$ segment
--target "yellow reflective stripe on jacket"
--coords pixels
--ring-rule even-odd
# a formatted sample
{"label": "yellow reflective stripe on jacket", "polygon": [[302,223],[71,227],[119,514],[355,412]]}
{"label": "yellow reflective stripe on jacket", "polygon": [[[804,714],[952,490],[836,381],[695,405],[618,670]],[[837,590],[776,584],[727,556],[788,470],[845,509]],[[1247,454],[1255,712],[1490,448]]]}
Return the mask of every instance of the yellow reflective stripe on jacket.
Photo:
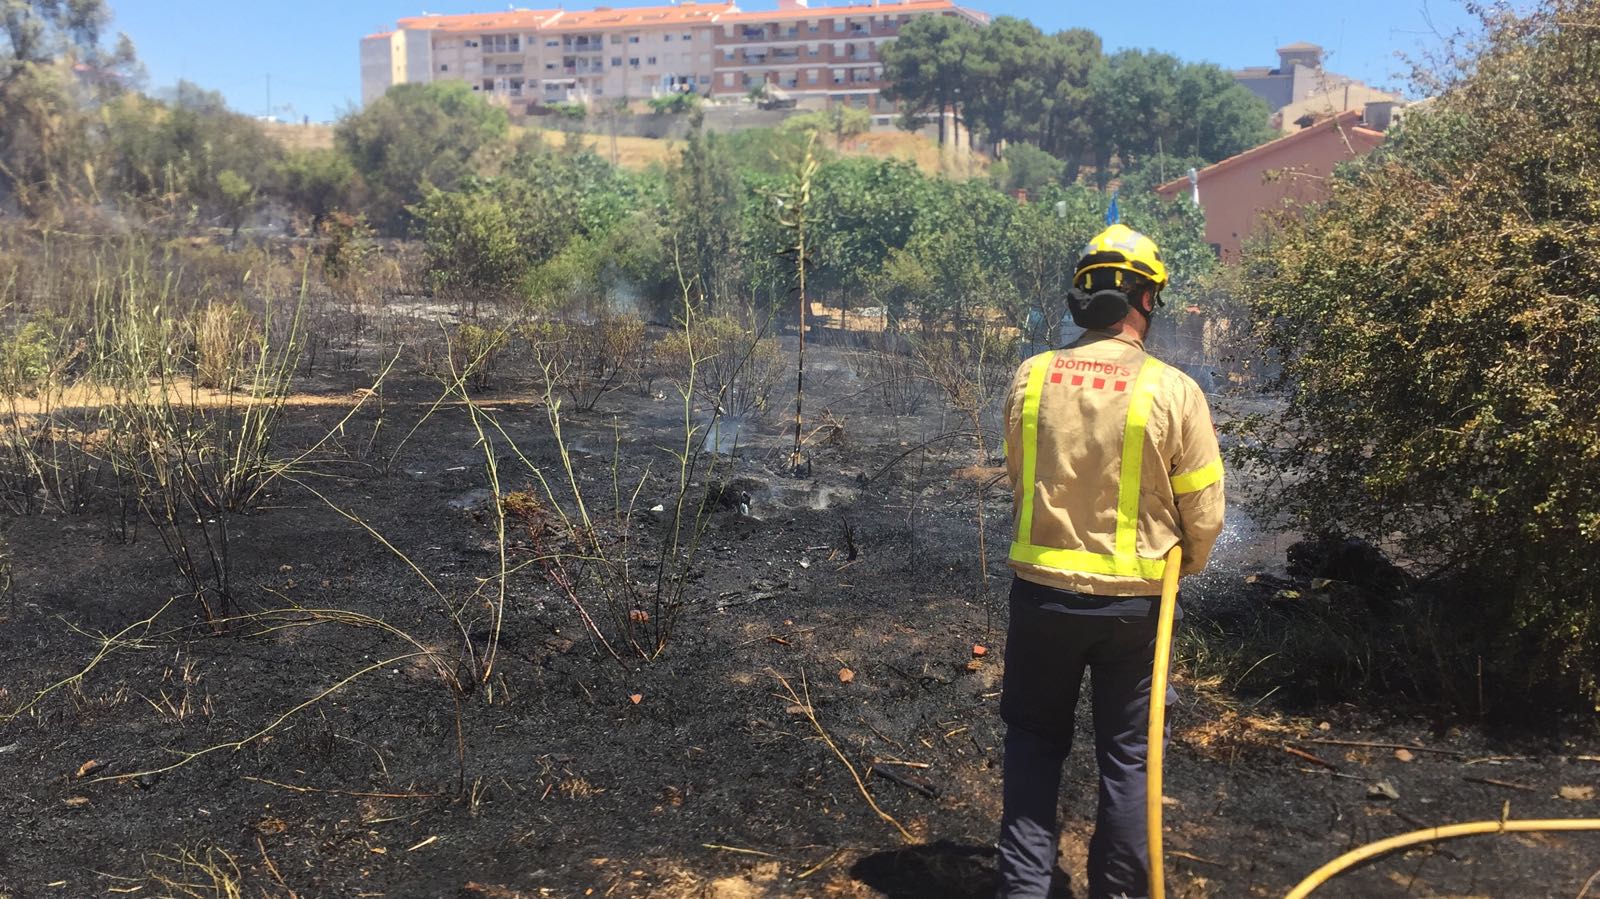
{"label": "yellow reflective stripe on jacket", "polygon": [[1034,507],[1037,454],[1037,435],[1039,408],[1046,374],[1055,357],[1055,353],[1039,356],[1030,372],[1024,395],[1022,414],[1022,468],[1019,482],[1024,485],[1017,523],[1018,542],[1026,542],[1031,536]]}
{"label": "yellow reflective stripe on jacket", "polygon": [[1045,377],[1055,353],[1041,356],[1031,369],[1025,390],[1021,418],[1022,469],[1020,483],[1023,487],[1015,539],[1009,553],[1012,561],[1068,571],[1094,574],[1159,579],[1165,572],[1165,559],[1144,559],[1137,555],[1137,533],[1145,432],[1163,364],[1152,357],[1147,357],[1136,378],[1125,427],[1119,480],[1117,520],[1113,554],[1094,553],[1082,550],[1036,546],[1031,543],[1036,483],[1038,417]]}
{"label": "yellow reflective stripe on jacket", "polygon": [[1194,471],[1172,477],[1171,481],[1173,493],[1178,496],[1199,491],[1221,480],[1224,473],[1222,460],[1218,458],[1211,463]]}
{"label": "yellow reflective stripe on jacket", "polygon": [[1157,386],[1156,381],[1164,365],[1152,357],[1147,357],[1136,379],[1124,433],[1120,479],[1115,554],[1120,559],[1136,559],[1137,530],[1145,431]]}

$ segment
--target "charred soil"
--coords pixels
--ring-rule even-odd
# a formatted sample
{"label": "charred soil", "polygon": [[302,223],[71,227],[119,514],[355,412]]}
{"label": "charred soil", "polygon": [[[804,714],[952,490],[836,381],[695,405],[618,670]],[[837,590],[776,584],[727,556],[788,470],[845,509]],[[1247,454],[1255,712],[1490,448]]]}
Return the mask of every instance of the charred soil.
{"label": "charred soil", "polygon": [[[450,659],[486,632],[475,598],[500,569],[492,493],[477,433],[459,402],[432,408],[439,385],[420,377],[389,384],[377,441],[378,409],[363,409],[326,448],[313,476],[275,483],[261,506],[230,521],[230,579],[239,620],[224,629],[203,624],[158,536],[146,525],[124,544],[96,513],[16,519],[9,530],[15,586],[0,606],[0,708],[17,709],[54,684],[65,684],[0,729],[0,896],[225,895],[322,897],[709,896],[981,897],[992,894],[1002,732],[997,712],[1004,655],[1009,504],[996,459],[977,459],[961,419],[930,397],[918,414],[893,414],[834,349],[815,348],[806,404],[833,424],[811,433],[808,478],[788,474],[793,423],[780,408],[752,418],[694,489],[711,517],[689,575],[688,600],[658,658],[612,660],[538,563],[536,540],[513,530],[501,657],[490,679],[460,696],[386,624]],[[1358,844],[1422,826],[1499,817],[1578,817],[1599,814],[1600,749],[1544,733],[1508,737],[1445,723],[1416,705],[1286,709],[1209,675],[1202,655],[1181,659],[1166,791],[1172,897],[1278,896],[1320,863]],[[1600,836],[1529,835],[1480,838],[1394,856],[1328,885],[1319,896],[1575,896],[1600,862]],[[658,534],[673,500],[669,448],[682,442],[681,401],[630,387],[563,423],[583,489],[608,501],[644,480],[630,520]],[[1263,536],[1245,534],[1224,545],[1213,572],[1185,596],[1192,627],[1265,601]],[[510,376],[479,397],[533,465],[558,472],[560,452],[533,387]],[[279,437],[279,454],[293,455],[329,433],[366,382],[351,374],[306,384]],[[1070,759],[1063,804],[1063,895],[1083,896],[1082,867],[1094,813],[1092,755],[1084,744]],[[535,477],[508,452],[498,459],[503,491],[536,489]],[[981,492],[989,525],[987,583],[979,566],[977,512]],[[447,612],[452,602],[476,625],[463,635]],[[646,553],[633,574],[646,585],[656,577]],[[873,810],[862,788],[911,838]]]}

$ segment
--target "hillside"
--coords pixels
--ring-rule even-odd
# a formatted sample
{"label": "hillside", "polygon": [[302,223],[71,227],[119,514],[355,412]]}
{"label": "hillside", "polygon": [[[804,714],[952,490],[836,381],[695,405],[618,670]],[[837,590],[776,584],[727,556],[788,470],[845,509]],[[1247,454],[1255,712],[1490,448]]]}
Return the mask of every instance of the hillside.
{"label": "hillside", "polygon": [[[959,177],[969,177],[986,172],[990,161],[984,154],[976,152],[957,154],[952,150],[942,153],[936,141],[924,135],[896,130],[884,130],[860,135],[846,142],[842,151],[844,155],[869,156],[909,160],[926,173],[944,173]],[[627,136],[619,136],[616,140],[616,164],[631,170],[642,170],[654,164],[665,164],[676,152],[680,142],[672,140]],[[334,126],[323,124],[264,123],[267,133],[286,148],[296,150],[330,149],[333,145]],[[582,136],[586,144],[604,158],[612,159],[611,137],[601,134],[586,133]],[[550,129],[526,128],[541,134],[550,144],[559,144],[566,139],[564,133]]]}

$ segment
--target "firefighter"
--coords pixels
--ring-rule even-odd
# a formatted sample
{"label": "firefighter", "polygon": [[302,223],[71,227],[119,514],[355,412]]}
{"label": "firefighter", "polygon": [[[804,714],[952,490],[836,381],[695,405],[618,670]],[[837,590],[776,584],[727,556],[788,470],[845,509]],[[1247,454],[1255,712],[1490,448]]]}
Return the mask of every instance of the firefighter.
{"label": "firefighter", "polygon": [[1085,670],[1091,671],[1091,705],[1099,779],[1098,812],[1088,855],[1088,895],[1093,899],[1148,896],[1148,853],[1145,817],[1147,722],[1160,586],[1167,551],[1181,543],[1185,576],[1202,570],[1224,522],[1223,468],[1206,398],[1192,378],[1148,355],[1143,344],[1169,275],[1153,240],[1119,223],[1092,239],[1076,267],[1068,308],[1085,334],[1066,348],[1034,356],[1019,367],[1005,401],[1007,468],[1013,489],[1016,535],[1008,556],[1013,572],[1001,713],[1006,725],[1000,853],[1001,897],[1046,897],[1057,860],[1059,790],[1063,764],[1074,737],[1075,711]]}

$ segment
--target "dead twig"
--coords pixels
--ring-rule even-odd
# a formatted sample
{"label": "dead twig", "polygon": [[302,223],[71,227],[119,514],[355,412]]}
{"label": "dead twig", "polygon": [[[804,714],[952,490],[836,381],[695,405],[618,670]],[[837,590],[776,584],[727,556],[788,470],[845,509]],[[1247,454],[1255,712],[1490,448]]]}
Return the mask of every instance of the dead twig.
{"label": "dead twig", "polygon": [[772,675],[784,689],[787,698],[806,717],[822,740],[848,770],[859,791],[873,811],[883,820],[893,826],[906,842],[915,843],[916,839],[901,823],[881,808],[874,799],[856,768],[843,753],[819,721],[809,696],[809,687],[802,668],[801,676],[802,688],[798,693],[786,678],[774,670],[768,668],[768,673]]}
{"label": "dead twig", "polygon": [[1281,747],[1285,752],[1296,757],[1335,772],[1339,770],[1338,766],[1315,755],[1286,744]]}
{"label": "dead twig", "polygon": [[[837,849],[815,865],[796,875],[796,880],[802,880],[811,876],[824,868],[846,852],[848,850],[842,849]],[[1578,899],[1582,899],[1581,895]]]}
{"label": "dead twig", "polygon": [[1600,878],[1600,869],[1597,869],[1584,883],[1576,899],[1584,899],[1588,894],[1590,889]]}
{"label": "dead twig", "polygon": [[393,793],[371,792],[316,788],[283,783],[252,776],[243,776],[242,779],[300,793],[313,793],[348,796],[362,798],[395,799],[418,799],[439,798],[440,794],[430,793]]}
{"label": "dead twig", "polygon": [[279,870],[266,851],[262,838],[257,834],[256,841],[263,861],[267,869],[277,883],[287,894],[290,899],[299,899],[298,894],[288,886]]}
{"label": "dead twig", "polygon": [[1227,867],[1225,863],[1200,857],[1186,852],[1171,850],[1167,850],[1165,854],[1170,857],[1179,858],[1198,863],[1219,867]]}
{"label": "dead twig", "polygon": [[1538,792],[1538,788],[1527,785],[1490,778],[1471,776],[1464,776],[1463,780],[1467,782],[1518,790],[1528,792]]}
{"label": "dead twig", "polygon": [[1466,752],[1395,743],[1356,741],[1316,738],[1305,738],[1295,741],[1300,743],[1379,749],[1405,749],[1409,751],[1460,757],[1467,756]]}
{"label": "dead twig", "polygon": [[784,860],[783,857],[763,851],[720,844],[702,843],[703,848],[739,854],[744,854],[780,860]]}
{"label": "dead twig", "polygon": [[896,773],[888,768],[880,768],[875,766],[868,769],[869,774],[873,776],[880,776],[908,789],[912,790],[930,799],[937,799],[940,794],[939,790],[932,785],[914,780]]}

